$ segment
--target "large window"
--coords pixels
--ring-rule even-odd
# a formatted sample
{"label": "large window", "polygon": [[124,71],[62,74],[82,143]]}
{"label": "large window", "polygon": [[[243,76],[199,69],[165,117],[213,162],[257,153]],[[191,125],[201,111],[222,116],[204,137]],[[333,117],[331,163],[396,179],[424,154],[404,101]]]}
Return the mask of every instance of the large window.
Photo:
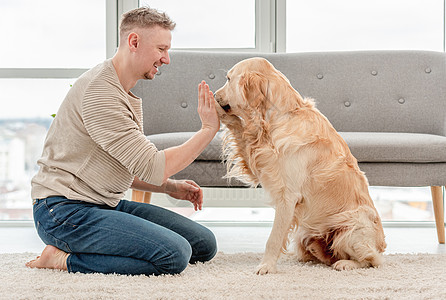
{"label": "large window", "polygon": [[[112,57],[117,46],[118,19],[122,13],[138,6],[148,5],[167,12],[178,25],[173,33],[172,47],[179,49],[205,49],[211,51],[287,52],[362,50],[381,49],[416,49],[444,51],[444,23],[445,17],[444,0],[421,1],[383,0],[235,0],[217,1],[195,0],[186,1],[180,0],[16,0],[0,2],[0,99],[2,106],[0,110],[0,220],[18,220],[31,219],[30,180],[37,170],[36,160],[40,157],[45,136],[52,119],[70,86],[80,74],[107,58]],[[384,219],[389,220],[432,220],[432,213],[429,189],[395,189],[379,187],[372,189],[372,194]],[[239,205],[235,202],[227,202],[229,198],[251,199],[245,192],[227,197],[226,191],[206,190],[211,204],[215,206],[231,203],[231,209]],[[270,208],[257,208],[249,211],[253,218],[267,212],[264,218],[271,218]],[[175,206],[179,203],[162,195],[163,200]],[[205,214],[197,215],[197,219],[207,219],[209,210]],[[254,193],[252,204],[258,195]],[[232,211],[227,215],[234,216]]]}

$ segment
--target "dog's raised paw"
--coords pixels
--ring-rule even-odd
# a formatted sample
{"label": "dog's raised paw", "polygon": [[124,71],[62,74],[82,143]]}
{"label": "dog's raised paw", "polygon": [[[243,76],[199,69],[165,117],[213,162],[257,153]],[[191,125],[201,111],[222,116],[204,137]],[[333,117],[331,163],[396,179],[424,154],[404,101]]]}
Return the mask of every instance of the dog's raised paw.
{"label": "dog's raised paw", "polygon": [[277,273],[277,270],[276,266],[272,266],[268,264],[264,263],[262,263],[257,266],[255,274],[256,273],[257,275],[261,275]]}

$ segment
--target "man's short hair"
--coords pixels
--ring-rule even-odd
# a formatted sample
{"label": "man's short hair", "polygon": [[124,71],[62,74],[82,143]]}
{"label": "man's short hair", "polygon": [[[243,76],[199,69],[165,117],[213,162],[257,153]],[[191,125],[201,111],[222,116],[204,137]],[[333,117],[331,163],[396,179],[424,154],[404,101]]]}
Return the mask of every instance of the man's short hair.
{"label": "man's short hair", "polygon": [[119,30],[120,34],[120,39],[122,39],[135,28],[148,28],[156,26],[159,26],[165,29],[172,30],[176,27],[176,23],[172,21],[166,13],[157,10],[149,7],[141,7],[129,11],[123,14],[122,16]]}

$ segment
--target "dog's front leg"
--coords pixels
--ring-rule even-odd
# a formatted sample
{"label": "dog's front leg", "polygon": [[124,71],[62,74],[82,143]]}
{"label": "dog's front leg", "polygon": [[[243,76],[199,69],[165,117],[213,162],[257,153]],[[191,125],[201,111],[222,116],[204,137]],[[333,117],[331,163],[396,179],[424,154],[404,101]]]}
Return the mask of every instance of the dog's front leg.
{"label": "dog's front leg", "polygon": [[257,274],[261,275],[269,273],[276,273],[277,271],[276,264],[277,266],[277,261],[281,253],[282,246],[284,242],[288,235],[294,213],[295,205],[296,202],[284,199],[278,199],[276,202],[275,217],[272,230],[266,245],[265,253],[261,262],[257,267],[256,272]]}

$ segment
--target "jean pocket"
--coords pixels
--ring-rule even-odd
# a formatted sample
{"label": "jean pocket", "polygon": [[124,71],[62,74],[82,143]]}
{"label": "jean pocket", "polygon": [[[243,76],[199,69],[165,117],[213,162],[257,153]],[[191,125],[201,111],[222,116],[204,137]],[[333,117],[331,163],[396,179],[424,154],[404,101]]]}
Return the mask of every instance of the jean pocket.
{"label": "jean pocket", "polygon": [[58,239],[49,233],[45,230],[40,222],[36,222],[36,226],[37,230],[39,236],[45,244],[54,246],[63,251],[68,253],[72,252],[67,243],[59,239]]}
{"label": "jean pocket", "polygon": [[47,206],[48,212],[51,217],[53,221],[60,225],[66,225],[72,227],[76,227],[77,225],[70,222],[70,218],[81,210],[85,208],[88,204],[82,203],[82,201],[74,200],[63,199],[62,201],[56,201],[52,202],[48,201]]}

